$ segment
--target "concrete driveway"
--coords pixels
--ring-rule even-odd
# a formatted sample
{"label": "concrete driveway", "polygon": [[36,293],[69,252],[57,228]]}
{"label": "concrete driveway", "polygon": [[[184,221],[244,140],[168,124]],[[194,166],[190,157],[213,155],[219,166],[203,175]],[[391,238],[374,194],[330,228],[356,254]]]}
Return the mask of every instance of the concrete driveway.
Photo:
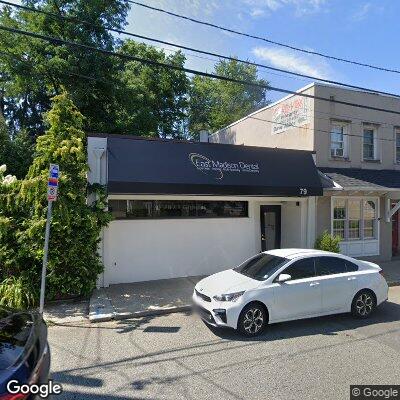
{"label": "concrete driveway", "polygon": [[105,321],[113,319],[123,319],[132,317],[136,317],[173,312],[186,311],[190,309],[194,285],[205,276],[193,276],[188,277],[122,284],[111,285],[107,288],[95,290],[90,299],[89,314],[89,319],[93,322]]}
{"label": "concrete driveway", "polygon": [[64,326],[53,326],[49,328],[49,339],[52,352],[52,371],[54,380],[63,384],[64,393],[56,398],[91,400],[153,399],[235,399],[239,400],[258,399],[349,399],[349,384],[400,384],[400,287],[392,287],[389,294],[389,302],[383,305],[372,318],[366,321],[355,320],[350,315],[343,315],[283,323],[270,326],[266,333],[258,339],[246,340],[231,331],[212,331],[194,315],[182,313],[95,324],[83,323]]}

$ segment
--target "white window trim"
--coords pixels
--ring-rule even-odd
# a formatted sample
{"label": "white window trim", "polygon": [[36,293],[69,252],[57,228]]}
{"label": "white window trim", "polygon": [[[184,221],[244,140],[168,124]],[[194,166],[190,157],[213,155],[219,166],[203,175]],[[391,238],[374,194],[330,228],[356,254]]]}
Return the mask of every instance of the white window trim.
{"label": "white window trim", "polygon": [[[351,123],[347,121],[345,121],[331,120],[330,128],[329,145],[329,158],[332,159],[349,159],[349,140],[348,140],[350,132],[350,127]],[[343,156],[332,156],[332,152],[331,154],[332,148],[331,146],[332,142],[332,131],[334,126],[339,126],[343,128]]]}
{"label": "white window trim", "polygon": [[[351,200],[368,201],[370,200],[375,202],[377,207],[376,212],[376,236],[375,238],[344,240],[339,243],[342,245],[363,244],[374,243],[378,243],[378,250],[380,245],[380,197],[356,196],[331,196],[331,234],[333,235],[334,208],[334,200]],[[363,220],[364,212],[364,207],[362,207],[361,212],[361,226],[360,228],[362,237],[364,234],[364,224]],[[348,207],[346,201],[346,220],[348,221]],[[369,255],[379,255],[380,250],[376,254],[360,254],[356,256]],[[346,226],[345,229],[346,232]]]}
{"label": "white window trim", "polygon": [[[367,123],[363,123],[362,126],[362,138],[361,155],[361,159],[366,162],[371,161],[380,161],[380,151],[378,137],[378,126],[371,124]],[[364,158],[364,131],[365,129],[372,130],[373,132],[373,138],[374,154],[372,159],[368,158]]]}

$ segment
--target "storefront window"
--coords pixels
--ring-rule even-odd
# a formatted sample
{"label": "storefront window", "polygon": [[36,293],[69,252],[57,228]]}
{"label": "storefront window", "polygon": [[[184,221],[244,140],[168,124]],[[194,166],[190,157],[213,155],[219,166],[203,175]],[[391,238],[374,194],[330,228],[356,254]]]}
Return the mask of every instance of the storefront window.
{"label": "storefront window", "polygon": [[377,237],[376,232],[377,221],[376,202],[375,200],[365,199],[348,199],[333,199],[333,234],[339,236],[344,241],[360,240],[369,239],[373,239]]}
{"label": "storefront window", "polygon": [[180,218],[205,218],[248,217],[248,203],[243,201],[192,201],[170,200],[109,200],[108,205],[113,216],[117,219],[121,219]]}

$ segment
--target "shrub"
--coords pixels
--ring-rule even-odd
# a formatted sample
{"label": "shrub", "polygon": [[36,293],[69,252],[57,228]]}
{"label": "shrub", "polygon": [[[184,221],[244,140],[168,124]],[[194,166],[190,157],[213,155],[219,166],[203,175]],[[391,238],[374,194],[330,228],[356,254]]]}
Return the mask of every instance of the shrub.
{"label": "shrub", "polygon": [[16,277],[12,276],[7,278],[0,283],[0,305],[1,305],[17,309],[24,309],[28,308],[32,306],[36,303],[35,292],[30,285],[26,279],[22,277]]}
{"label": "shrub", "polygon": [[338,236],[331,235],[328,231],[324,231],[322,235],[317,238],[315,242],[314,248],[320,250],[332,252],[336,253],[340,253],[340,248],[339,243],[341,242],[341,238]]}

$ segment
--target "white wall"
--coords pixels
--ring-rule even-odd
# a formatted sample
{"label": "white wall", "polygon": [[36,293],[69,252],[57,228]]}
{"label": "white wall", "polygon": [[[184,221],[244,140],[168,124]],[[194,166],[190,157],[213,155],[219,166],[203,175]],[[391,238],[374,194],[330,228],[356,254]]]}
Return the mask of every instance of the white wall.
{"label": "white wall", "polygon": [[297,206],[295,202],[287,202],[282,205],[282,227],[281,248],[301,248],[305,246],[305,241],[304,232],[302,232],[301,203]]}
{"label": "white wall", "polygon": [[237,265],[261,250],[260,233],[260,217],[259,212],[261,204],[282,204],[282,247],[303,247],[305,242],[305,230],[303,214],[306,208],[302,206],[303,200],[298,207],[295,201],[274,202],[270,200],[249,200],[249,218],[167,219],[145,220],[114,220],[104,231],[104,263],[105,267],[104,278],[102,285],[106,286],[110,284],[134,282],[158,279],[166,279],[176,277],[211,274]]}
{"label": "white wall", "polygon": [[259,251],[259,245],[254,233],[254,216],[247,218],[230,218],[210,219],[128,220],[112,221],[104,233],[104,260],[105,268],[104,285],[120,283],[161,279],[176,277],[209,274],[235,266]]}

